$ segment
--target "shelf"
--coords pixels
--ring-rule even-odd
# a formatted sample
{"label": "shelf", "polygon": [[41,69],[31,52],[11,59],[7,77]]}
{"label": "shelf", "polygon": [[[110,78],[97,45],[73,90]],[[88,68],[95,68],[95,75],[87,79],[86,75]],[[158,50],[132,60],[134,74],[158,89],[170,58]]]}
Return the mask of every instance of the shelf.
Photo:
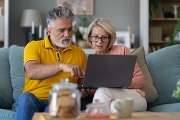
{"label": "shelf", "polygon": [[180,2],[180,0],[160,0],[163,2]]}
{"label": "shelf", "polygon": [[[164,41],[160,41],[152,42],[150,40],[149,44],[150,52],[153,52],[162,48],[166,46],[167,46],[168,42]],[[175,44],[180,44],[180,41],[175,41]]]}
{"label": "shelf", "polygon": [[[174,9],[173,5],[179,5],[178,10],[179,12],[180,6],[180,0],[161,0],[160,4],[160,8],[159,13],[158,12],[154,11],[154,15],[156,15],[157,17],[150,18],[149,21],[149,50],[152,52],[167,46],[167,45],[171,44],[170,42],[162,41],[161,39],[166,37],[168,38],[172,37],[174,29],[178,21],[180,21],[180,17],[178,15],[178,18],[173,18],[174,16]],[[178,41],[176,41],[175,44],[180,44],[180,40]],[[159,14],[159,18],[156,14],[158,13]]]}
{"label": "shelf", "polygon": [[150,19],[150,21],[176,21],[180,20],[180,18],[154,18]]}
{"label": "shelf", "polygon": [[[149,43],[150,45],[155,44],[163,45],[168,43],[169,42],[163,41],[153,41],[155,42],[150,41]],[[180,41],[175,41],[176,44],[180,44]]]}

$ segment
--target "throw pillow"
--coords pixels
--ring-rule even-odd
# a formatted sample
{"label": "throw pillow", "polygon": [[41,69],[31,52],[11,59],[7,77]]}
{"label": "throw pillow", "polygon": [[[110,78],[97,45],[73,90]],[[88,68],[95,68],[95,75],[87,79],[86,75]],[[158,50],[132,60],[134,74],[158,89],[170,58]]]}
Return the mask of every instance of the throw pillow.
{"label": "throw pillow", "polygon": [[10,79],[10,75],[9,64],[8,56],[9,52],[8,53],[8,48],[1,48],[0,51],[0,108],[8,109],[12,107],[11,106],[13,103],[12,92],[12,88]]}
{"label": "throw pillow", "polygon": [[13,98],[15,102],[18,97],[22,92],[24,85],[25,73],[23,65],[23,55],[24,47],[16,46],[18,45],[14,45],[10,47],[9,50],[9,56],[10,70],[11,82],[13,90]]}
{"label": "throw pillow", "polygon": [[137,63],[138,63],[141,70],[143,72],[146,79],[146,83],[144,87],[143,88],[145,92],[145,97],[148,103],[150,103],[154,102],[157,98],[158,96],[157,91],[153,84],[153,80],[150,74],[148,67],[146,63],[145,56],[144,47],[142,46],[140,47],[136,50],[132,52],[133,55],[137,55]]}

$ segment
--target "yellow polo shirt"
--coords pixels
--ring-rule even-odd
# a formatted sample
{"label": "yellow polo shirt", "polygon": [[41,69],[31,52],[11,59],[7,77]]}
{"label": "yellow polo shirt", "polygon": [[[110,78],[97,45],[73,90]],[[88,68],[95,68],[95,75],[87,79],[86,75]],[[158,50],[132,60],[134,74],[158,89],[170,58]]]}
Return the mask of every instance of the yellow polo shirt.
{"label": "yellow polo shirt", "polygon": [[[31,60],[35,60],[42,64],[51,64],[59,62],[74,64],[79,66],[85,70],[86,64],[86,58],[85,54],[83,50],[73,45],[70,45],[61,52],[61,53],[54,48],[52,46],[48,37],[48,35],[45,40],[33,41],[32,41],[26,45],[24,52],[24,65],[27,61]],[[68,72],[64,72],[62,71],[60,72],[54,76],[43,80],[29,80],[26,75],[25,78],[25,83],[23,92],[30,92],[34,94],[38,99],[44,100],[48,100],[49,98],[49,91],[51,90],[52,86],[52,84],[60,82],[61,79],[64,78],[69,78],[69,81],[72,82],[77,83],[78,79],[77,77],[71,77],[71,74]]]}

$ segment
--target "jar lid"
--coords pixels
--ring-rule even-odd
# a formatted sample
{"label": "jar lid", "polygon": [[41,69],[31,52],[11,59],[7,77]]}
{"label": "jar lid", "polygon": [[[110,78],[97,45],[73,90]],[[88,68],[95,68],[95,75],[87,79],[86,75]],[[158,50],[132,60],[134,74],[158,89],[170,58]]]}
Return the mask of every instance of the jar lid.
{"label": "jar lid", "polygon": [[91,103],[87,105],[87,108],[99,108],[106,107],[106,104],[104,103],[100,103],[99,100],[95,100],[95,103]]}
{"label": "jar lid", "polygon": [[66,79],[61,79],[61,82],[59,83],[53,84],[52,87],[53,90],[66,89],[76,89],[78,85],[75,83],[70,83],[68,78],[64,78]]}

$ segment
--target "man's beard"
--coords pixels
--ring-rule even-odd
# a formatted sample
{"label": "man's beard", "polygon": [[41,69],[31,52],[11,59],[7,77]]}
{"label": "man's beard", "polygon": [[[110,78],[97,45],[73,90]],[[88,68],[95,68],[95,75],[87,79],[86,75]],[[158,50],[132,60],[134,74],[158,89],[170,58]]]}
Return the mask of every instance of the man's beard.
{"label": "man's beard", "polygon": [[61,48],[65,48],[70,45],[71,42],[71,38],[63,38],[59,40],[56,40],[53,35],[51,38],[54,44],[59,47]]}

